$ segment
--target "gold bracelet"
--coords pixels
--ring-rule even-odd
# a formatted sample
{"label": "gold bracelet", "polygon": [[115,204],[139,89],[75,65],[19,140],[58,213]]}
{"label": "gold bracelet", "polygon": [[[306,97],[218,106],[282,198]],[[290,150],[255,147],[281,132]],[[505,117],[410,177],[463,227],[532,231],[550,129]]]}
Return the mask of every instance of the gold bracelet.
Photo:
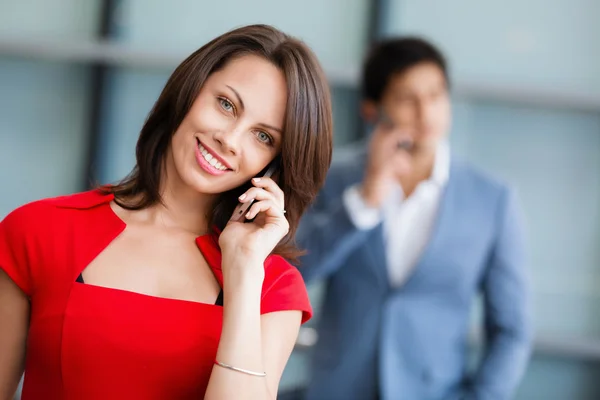
{"label": "gold bracelet", "polygon": [[261,377],[265,377],[267,373],[263,372],[256,372],[236,367],[226,364],[220,362],[216,360],[215,359],[215,364],[221,367],[235,371],[249,375],[254,376]]}

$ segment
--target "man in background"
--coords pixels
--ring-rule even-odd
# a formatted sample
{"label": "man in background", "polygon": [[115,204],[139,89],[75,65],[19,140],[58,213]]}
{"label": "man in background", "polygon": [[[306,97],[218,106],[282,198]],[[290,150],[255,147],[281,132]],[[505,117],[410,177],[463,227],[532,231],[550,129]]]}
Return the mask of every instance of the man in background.
{"label": "man in background", "polygon": [[[530,353],[532,332],[522,226],[518,203],[512,190],[500,182],[457,158],[451,153],[447,139],[451,118],[448,72],[443,55],[432,44],[417,38],[395,38],[378,43],[367,56],[362,79],[362,116],[375,126],[367,144],[361,143],[336,154],[327,182],[311,210],[303,219],[297,236],[298,244],[308,250],[300,269],[307,282],[325,279],[326,291],[318,328],[319,340],[316,346],[307,400],[337,400],[406,399],[410,400],[509,399],[523,376]],[[482,294],[485,318],[485,347],[481,363],[475,371],[467,371],[467,349],[472,305],[478,294]]]}

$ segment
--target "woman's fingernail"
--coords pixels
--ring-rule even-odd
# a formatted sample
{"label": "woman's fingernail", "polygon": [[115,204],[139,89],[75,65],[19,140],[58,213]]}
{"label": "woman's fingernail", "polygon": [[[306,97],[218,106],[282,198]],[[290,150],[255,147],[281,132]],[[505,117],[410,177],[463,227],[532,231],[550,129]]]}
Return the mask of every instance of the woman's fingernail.
{"label": "woman's fingernail", "polygon": [[253,178],[253,179],[254,182],[258,182],[262,179],[259,177],[255,177],[257,178]]}
{"label": "woman's fingernail", "polygon": [[246,198],[246,194],[245,193],[243,194],[240,196],[239,195],[239,200],[244,200]]}
{"label": "woman's fingernail", "polygon": [[251,212],[249,212],[246,214],[246,218],[250,219]]}

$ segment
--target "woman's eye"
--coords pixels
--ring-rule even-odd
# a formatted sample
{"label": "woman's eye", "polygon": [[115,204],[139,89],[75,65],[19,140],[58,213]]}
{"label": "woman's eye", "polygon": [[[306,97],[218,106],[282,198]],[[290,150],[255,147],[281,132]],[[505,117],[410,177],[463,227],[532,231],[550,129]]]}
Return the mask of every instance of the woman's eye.
{"label": "woman's eye", "polygon": [[230,112],[234,110],[234,107],[232,103],[228,100],[223,98],[219,98],[219,101],[221,106],[225,111]]}
{"label": "woman's eye", "polygon": [[260,130],[257,134],[257,138],[260,139],[258,140],[264,143],[269,144],[272,142],[270,135],[265,132],[261,131]]}

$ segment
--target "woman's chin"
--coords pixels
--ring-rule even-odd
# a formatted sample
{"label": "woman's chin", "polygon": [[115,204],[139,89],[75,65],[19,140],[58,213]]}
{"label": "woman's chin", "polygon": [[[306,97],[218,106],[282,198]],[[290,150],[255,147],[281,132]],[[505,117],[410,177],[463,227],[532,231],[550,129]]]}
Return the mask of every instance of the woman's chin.
{"label": "woman's chin", "polygon": [[202,176],[186,182],[187,186],[197,192],[197,193],[209,195],[216,195],[224,193],[229,191],[243,184],[245,182],[240,182],[225,179],[219,179],[216,177],[210,177]]}

